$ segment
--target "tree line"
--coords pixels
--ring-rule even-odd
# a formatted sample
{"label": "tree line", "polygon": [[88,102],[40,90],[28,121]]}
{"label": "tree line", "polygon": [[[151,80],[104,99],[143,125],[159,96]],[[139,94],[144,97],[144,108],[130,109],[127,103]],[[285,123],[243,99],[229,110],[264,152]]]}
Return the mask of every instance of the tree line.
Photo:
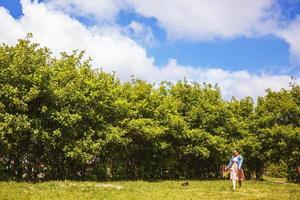
{"label": "tree line", "polygon": [[124,179],[172,179],[183,178],[196,179],[221,178],[220,166],[227,163],[232,149],[238,149],[245,158],[244,168],[248,178],[260,178],[268,164],[283,162],[287,167],[287,178],[299,182],[300,150],[300,86],[292,83],[289,89],[282,89],[277,92],[266,90],[266,95],[258,98],[256,103],[249,97],[238,100],[234,98],[227,102],[222,98],[220,89],[217,85],[193,83],[183,80],[174,83],[164,82],[153,84],[138,79],[122,82],[112,73],[108,73],[91,67],[90,60],[83,60],[84,53],[76,51],[70,54],[62,52],[59,58],[53,56],[49,49],[32,42],[30,37],[21,39],[14,45],[1,44],[0,49],[0,178],[6,180],[53,180],[64,179],[87,180]]}

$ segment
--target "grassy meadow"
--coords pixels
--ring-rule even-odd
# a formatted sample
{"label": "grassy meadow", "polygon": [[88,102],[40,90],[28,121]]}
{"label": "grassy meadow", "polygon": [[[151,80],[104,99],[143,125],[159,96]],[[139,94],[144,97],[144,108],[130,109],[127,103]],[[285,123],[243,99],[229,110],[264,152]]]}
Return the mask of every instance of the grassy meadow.
{"label": "grassy meadow", "polygon": [[166,200],[181,199],[185,200],[196,199],[208,199],[212,200],[233,199],[241,199],[245,200],[258,199],[276,199],[280,200],[289,199],[293,200],[300,199],[300,185],[273,180],[261,181],[246,181],[242,188],[238,188],[234,193],[231,189],[229,180],[201,181],[193,181],[189,181],[189,186],[180,186],[185,181],[157,181],[153,182],[141,181],[126,181],[104,182],[87,182],[65,181],[53,181],[37,183],[19,182],[0,182],[0,199],[14,199],[18,200],[33,199],[61,199],[65,200],[84,199],[110,200],[117,199],[130,199],[135,200],[162,199]]}

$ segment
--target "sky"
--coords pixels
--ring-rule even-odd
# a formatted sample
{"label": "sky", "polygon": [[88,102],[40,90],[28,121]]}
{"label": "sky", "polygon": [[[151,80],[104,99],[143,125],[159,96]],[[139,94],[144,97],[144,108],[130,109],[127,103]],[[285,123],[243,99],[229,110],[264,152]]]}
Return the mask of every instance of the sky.
{"label": "sky", "polygon": [[26,36],[29,32],[33,33],[33,41],[50,48],[54,56],[58,56],[61,51],[71,52],[75,49],[86,50],[86,57],[92,57],[92,66],[110,72],[114,71],[122,81],[130,80],[132,76],[155,83],[165,80],[173,82],[184,79],[201,83],[205,82],[220,85],[223,97],[228,100],[233,96],[239,99],[249,96],[256,98],[265,94],[265,89],[270,88],[277,91],[283,88],[288,88],[293,76],[293,83],[300,84],[300,0],[150,0],[34,0],[0,0],[0,42],[14,45],[17,40]]}

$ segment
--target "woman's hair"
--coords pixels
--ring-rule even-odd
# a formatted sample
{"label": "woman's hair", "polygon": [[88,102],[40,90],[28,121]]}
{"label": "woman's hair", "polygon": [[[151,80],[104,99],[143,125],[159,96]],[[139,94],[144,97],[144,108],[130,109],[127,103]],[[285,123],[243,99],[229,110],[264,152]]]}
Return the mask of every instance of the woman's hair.
{"label": "woman's hair", "polygon": [[235,152],[239,154],[239,151],[235,149],[232,151],[232,154],[236,153]]}

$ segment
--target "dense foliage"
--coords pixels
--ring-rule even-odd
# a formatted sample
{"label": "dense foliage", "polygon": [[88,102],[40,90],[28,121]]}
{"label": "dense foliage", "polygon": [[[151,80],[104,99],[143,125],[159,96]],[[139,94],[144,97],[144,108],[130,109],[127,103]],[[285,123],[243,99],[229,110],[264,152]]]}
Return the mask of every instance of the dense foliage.
{"label": "dense foliage", "polygon": [[267,90],[266,96],[260,97],[256,103],[249,97],[244,99],[227,101],[223,100],[219,87],[208,84],[191,83],[185,80],[174,83],[165,82],[155,85],[136,79],[123,83],[118,80],[115,75],[92,69],[89,62],[82,59],[83,53],[75,51],[71,54],[64,53],[58,58],[54,58],[49,50],[31,42],[30,37],[19,41],[15,46],[9,46],[4,44],[0,46],[0,173],[1,179],[23,179],[27,180],[48,179],[132,179],[193,178],[221,178],[220,166],[227,163],[231,151],[237,147],[245,158],[244,168],[248,177],[255,175],[258,179],[262,174],[266,165],[270,163],[284,162],[289,170],[288,175],[291,180],[300,180],[296,169],[300,164],[300,87],[292,83],[289,90],[282,89],[278,92]]}

